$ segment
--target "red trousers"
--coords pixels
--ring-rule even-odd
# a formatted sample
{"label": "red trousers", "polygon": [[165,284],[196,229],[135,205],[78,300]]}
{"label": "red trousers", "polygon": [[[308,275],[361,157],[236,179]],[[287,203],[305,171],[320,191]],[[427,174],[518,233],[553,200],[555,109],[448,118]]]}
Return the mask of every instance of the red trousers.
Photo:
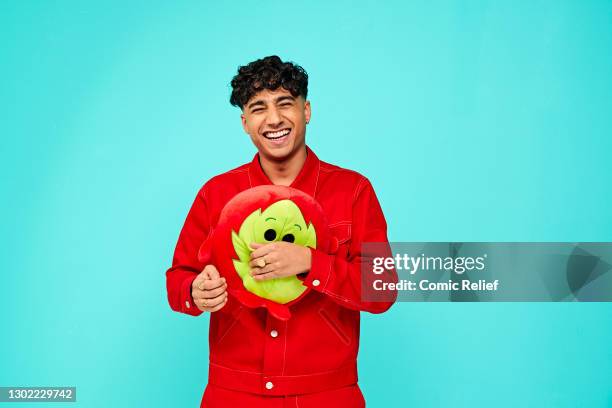
{"label": "red trousers", "polygon": [[365,400],[358,385],[356,384],[336,389],[308,394],[284,396],[268,396],[241,392],[223,388],[215,385],[208,384],[205,390],[201,403],[201,408],[240,408],[244,407],[251,408],[323,408],[332,407],[355,408],[365,408]]}

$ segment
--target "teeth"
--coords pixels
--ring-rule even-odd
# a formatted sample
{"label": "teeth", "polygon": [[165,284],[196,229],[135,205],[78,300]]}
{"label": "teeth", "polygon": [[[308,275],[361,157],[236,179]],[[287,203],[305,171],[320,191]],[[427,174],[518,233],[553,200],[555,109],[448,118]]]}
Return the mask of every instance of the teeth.
{"label": "teeth", "polygon": [[289,133],[291,131],[288,129],[284,129],[286,130],[283,130],[275,132],[267,132],[263,134],[268,138],[278,138],[283,136]]}

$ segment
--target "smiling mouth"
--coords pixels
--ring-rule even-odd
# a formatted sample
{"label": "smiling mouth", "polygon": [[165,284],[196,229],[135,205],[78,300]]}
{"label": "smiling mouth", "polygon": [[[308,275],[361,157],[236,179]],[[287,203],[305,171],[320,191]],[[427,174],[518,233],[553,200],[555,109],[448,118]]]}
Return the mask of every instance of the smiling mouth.
{"label": "smiling mouth", "polygon": [[270,131],[262,133],[264,137],[270,140],[276,140],[281,138],[289,134],[291,130],[291,129],[288,128],[277,131],[272,132]]}

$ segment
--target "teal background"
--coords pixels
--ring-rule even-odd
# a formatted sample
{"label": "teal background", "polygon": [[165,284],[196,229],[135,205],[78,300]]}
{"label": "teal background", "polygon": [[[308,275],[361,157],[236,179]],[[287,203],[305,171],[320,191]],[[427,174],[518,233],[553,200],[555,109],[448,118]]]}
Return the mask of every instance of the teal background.
{"label": "teal background", "polygon": [[[211,176],[250,160],[255,151],[240,125],[239,110],[229,105],[229,82],[238,66],[272,53],[301,64],[309,72],[313,116],[306,138],[321,159],[360,171],[371,179],[386,214],[391,241],[612,241],[611,143],[612,117],[612,1],[509,1],[327,2],[245,1],[228,3],[199,1],[154,2],[4,1],[0,3],[0,134],[2,283],[0,287],[0,385],[76,385],[79,407],[197,406],[207,378],[207,317],[195,318],[171,312],[166,300],[165,275],[183,219],[199,187]],[[612,316],[610,304],[423,304],[396,304],[386,315],[363,315],[359,380],[370,407],[612,407]]]}

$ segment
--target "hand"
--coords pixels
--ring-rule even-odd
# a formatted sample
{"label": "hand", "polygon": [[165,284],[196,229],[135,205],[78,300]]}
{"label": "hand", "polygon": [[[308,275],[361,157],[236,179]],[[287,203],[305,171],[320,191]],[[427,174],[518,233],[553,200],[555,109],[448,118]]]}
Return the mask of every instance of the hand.
{"label": "hand", "polygon": [[282,241],[267,244],[251,243],[251,248],[255,249],[251,254],[251,260],[249,264],[251,268],[250,272],[254,280],[258,281],[296,275],[310,270],[311,266],[311,253],[310,248]]}
{"label": "hand", "polygon": [[220,310],[226,303],[228,298],[227,285],[225,278],[220,277],[219,273],[215,266],[208,264],[192,283],[192,297],[198,309],[204,312],[214,312]]}

